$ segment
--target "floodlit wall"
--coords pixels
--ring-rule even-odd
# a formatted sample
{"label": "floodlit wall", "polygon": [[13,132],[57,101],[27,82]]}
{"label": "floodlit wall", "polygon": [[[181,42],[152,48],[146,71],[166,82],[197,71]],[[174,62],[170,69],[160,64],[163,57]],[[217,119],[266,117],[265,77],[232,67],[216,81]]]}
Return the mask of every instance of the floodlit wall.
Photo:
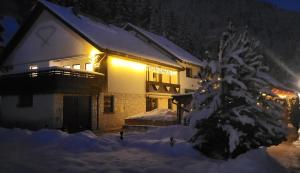
{"label": "floodlit wall", "polygon": [[[4,65],[13,65],[14,69],[9,73],[27,70],[30,65],[37,65],[40,67],[44,67],[53,66],[53,61],[51,65],[48,61],[60,58],[83,57],[88,57],[90,53],[94,48],[85,40],[72,30],[66,26],[60,21],[54,17],[47,11],[43,11],[41,15],[37,20],[12,53],[7,59],[4,63]],[[88,61],[86,60],[78,60],[81,61]]]}
{"label": "floodlit wall", "polygon": [[131,61],[131,60],[122,59],[119,57],[113,56],[109,56],[107,60],[108,72],[107,70],[108,86],[108,92],[134,94],[145,94],[146,90],[146,65],[140,62]]}

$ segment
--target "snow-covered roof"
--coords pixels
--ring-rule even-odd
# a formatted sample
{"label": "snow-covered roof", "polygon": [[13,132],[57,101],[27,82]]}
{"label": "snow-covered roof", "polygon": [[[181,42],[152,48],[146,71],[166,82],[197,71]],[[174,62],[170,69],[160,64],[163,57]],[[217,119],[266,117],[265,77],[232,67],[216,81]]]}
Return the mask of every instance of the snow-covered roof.
{"label": "snow-covered roof", "polygon": [[140,33],[144,36],[152,41],[164,49],[177,58],[182,61],[185,62],[196,65],[201,66],[203,66],[203,62],[201,60],[185,50],[164,37],[163,37],[147,31],[136,26],[132,24],[128,23],[127,26],[128,28],[128,26],[132,28]]}
{"label": "snow-covered roof", "polygon": [[62,20],[78,31],[100,48],[135,56],[143,58],[149,60],[173,66],[174,67],[180,67],[176,62],[166,55],[161,52],[142,40],[138,38],[133,34],[121,28],[111,25],[105,24],[101,22],[93,20],[85,16],[81,15],[75,15],[71,8],[63,7],[49,2],[45,0],[38,1],[43,5],[49,10],[56,15]]}
{"label": "snow-covered roof", "polygon": [[14,17],[10,16],[4,16],[2,20],[0,20],[0,25],[3,27],[4,31],[2,35],[3,40],[0,41],[0,46],[4,46],[3,47],[10,41],[13,36],[17,31],[19,29],[19,25]]}

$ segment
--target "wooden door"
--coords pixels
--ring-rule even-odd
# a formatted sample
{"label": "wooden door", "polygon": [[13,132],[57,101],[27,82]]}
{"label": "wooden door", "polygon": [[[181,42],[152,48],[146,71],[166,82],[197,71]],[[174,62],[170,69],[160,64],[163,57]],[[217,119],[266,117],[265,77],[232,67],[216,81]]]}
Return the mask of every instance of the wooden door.
{"label": "wooden door", "polygon": [[67,130],[69,132],[76,132],[84,130],[88,130],[91,129],[91,97],[89,96],[64,96],[63,103],[63,128]]}

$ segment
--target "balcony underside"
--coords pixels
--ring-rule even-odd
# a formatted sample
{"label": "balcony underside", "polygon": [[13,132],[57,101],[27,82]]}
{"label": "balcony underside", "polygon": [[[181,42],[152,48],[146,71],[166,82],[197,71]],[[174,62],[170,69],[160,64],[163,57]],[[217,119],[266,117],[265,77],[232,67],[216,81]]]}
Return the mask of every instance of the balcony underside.
{"label": "balcony underside", "polygon": [[50,68],[46,70],[41,70],[24,73],[20,73],[11,75],[5,75],[0,77],[0,94],[3,95],[24,94],[33,93],[49,93],[84,94],[96,94],[100,92],[102,87],[102,84],[104,80],[104,76],[100,74],[87,72],[77,71],[69,69],[57,68]]}

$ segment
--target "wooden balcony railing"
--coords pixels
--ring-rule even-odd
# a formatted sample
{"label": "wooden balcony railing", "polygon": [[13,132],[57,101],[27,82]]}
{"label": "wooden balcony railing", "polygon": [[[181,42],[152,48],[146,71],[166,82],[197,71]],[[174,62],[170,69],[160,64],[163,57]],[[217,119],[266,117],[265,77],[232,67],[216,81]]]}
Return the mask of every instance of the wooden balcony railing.
{"label": "wooden balcony railing", "polygon": [[101,91],[104,75],[99,73],[82,71],[76,70],[57,67],[52,67],[48,68],[35,70],[28,72],[6,75],[0,76],[0,94],[3,95],[17,94],[32,93],[51,93],[55,92],[62,93],[85,94],[89,94],[96,93]]}
{"label": "wooden balcony railing", "polygon": [[161,93],[177,94],[180,93],[180,85],[178,84],[174,84],[158,82],[151,81],[147,81],[146,84],[146,92]]}

